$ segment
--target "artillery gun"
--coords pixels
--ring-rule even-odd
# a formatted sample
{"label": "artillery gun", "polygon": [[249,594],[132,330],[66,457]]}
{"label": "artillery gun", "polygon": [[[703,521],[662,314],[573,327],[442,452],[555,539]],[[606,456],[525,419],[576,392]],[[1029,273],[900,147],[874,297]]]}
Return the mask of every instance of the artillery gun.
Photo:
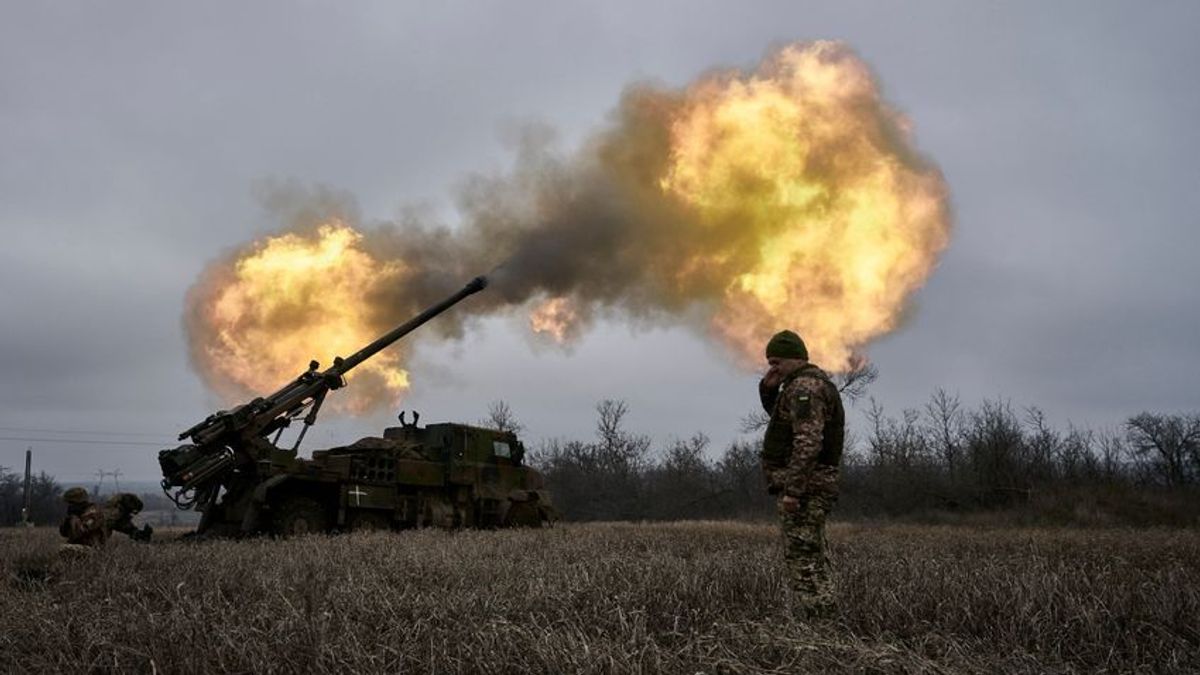
{"label": "artillery gun", "polygon": [[[401,412],[399,426],[386,429],[382,437],[366,437],[346,446],[314,451],[310,460],[297,457],[298,447],[315,420],[328,393],[345,385],[345,375],[359,364],[487,285],[485,277],[477,277],[456,293],[430,307],[347,358],[336,357],[332,366],[321,372],[315,360],[304,373],[272,394],[212,415],[178,435],[192,442],[159,452],[163,490],[178,508],[203,512],[196,535],[229,536],[269,532],[284,535],[352,529],[392,529],[429,526],[451,527],[537,526],[552,521],[554,511],[539,472],[524,465],[524,447],[513,433],[449,423],[418,426],[418,416],[409,424]],[[299,420],[304,424],[290,449],[277,445],[284,430]]]}

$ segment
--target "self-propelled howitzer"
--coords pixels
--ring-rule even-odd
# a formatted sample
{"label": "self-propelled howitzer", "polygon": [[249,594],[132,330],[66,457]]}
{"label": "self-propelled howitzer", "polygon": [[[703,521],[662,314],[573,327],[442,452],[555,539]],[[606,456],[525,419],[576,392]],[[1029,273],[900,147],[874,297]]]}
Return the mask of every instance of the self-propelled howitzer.
{"label": "self-propelled howitzer", "polygon": [[[387,430],[383,438],[366,438],[344,448],[314,452],[311,461],[297,458],[298,447],[309,427],[313,424],[328,393],[345,385],[345,375],[359,364],[487,285],[485,277],[477,277],[456,293],[429,308],[348,357],[335,359],[333,365],[322,372],[314,360],[308,370],[269,396],[257,398],[228,411],[219,411],[179,435],[192,442],[159,453],[163,489],[180,509],[194,508],[203,513],[197,534],[224,535],[270,531],[286,533],[343,528],[368,522],[374,526],[504,524],[520,516],[524,521],[547,520],[551,511],[537,472],[521,465],[524,449],[514,437],[495,441],[496,456],[472,458],[496,465],[490,476],[505,474],[511,486],[501,503],[496,490],[450,490],[451,505],[442,504],[455,473],[461,483],[463,452],[427,447],[426,433],[414,424]],[[299,419],[304,425],[290,449],[277,446],[283,430]],[[513,435],[458,425],[437,425],[495,435]],[[391,468],[387,471],[362,471],[366,465]],[[475,523],[470,516],[486,513],[490,516]],[[537,507],[510,508],[516,504],[538,503]],[[415,486],[405,472],[419,476]]]}

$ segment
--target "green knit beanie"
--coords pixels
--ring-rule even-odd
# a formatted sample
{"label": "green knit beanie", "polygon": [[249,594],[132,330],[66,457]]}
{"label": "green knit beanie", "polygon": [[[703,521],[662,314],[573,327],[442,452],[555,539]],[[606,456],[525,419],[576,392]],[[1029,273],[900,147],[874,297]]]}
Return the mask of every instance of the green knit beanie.
{"label": "green knit beanie", "polygon": [[785,330],[775,334],[766,345],[766,358],[777,358],[808,359],[807,349],[802,339],[794,331]]}

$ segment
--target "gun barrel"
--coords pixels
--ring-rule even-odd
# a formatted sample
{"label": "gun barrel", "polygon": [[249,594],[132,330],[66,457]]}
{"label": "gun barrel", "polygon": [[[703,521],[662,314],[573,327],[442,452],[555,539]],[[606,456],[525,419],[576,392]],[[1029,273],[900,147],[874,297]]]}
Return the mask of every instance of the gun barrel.
{"label": "gun barrel", "polygon": [[431,320],[465,298],[486,288],[488,281],[486,277],[480,276],[471,280],[459,291],[435,305],[428,308],[413,318],[372,342],[350,356],[343,359],[326,373],[330,374],[343,375],[356,366],[417,328]]}
{"label": "gun barrel", "polygon": [[208,446],[225,437],[249,432],[255,435],[266,435],[285,427],[290,420],[287,416],[313,401],[330,389],[337,389],[344,375],[359,364],[448,309],[465,298],[484,289],[489,281],[481,275],[473,279],[456,293],[423,311],[415,317],[375,340],[347,358],[337,358],[331,367],[322,372],[315,372],[316,362],[307,371],[269,396],[256,399],[232,410],[215,413],[179,435],[179,440],[190,438],[202,446]]}

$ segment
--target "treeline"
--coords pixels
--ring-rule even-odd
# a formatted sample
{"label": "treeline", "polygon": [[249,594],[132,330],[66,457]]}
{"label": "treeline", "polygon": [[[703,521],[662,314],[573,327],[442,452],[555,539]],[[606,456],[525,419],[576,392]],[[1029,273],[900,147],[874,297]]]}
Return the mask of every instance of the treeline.
{"label": "treeline", "polygon": [[628,406],[622,401],[605,400],[599,404],[595,441],[550,440],[532,454],[531,463],[543,472],[557,508],[568,520],[659,520],[733,518],[762,518],[773,511],[773,500],[767,496],[755,444],[733,443],[715,461],[708,456],[709,439],[702,434],[674,442],[660,452],[653,452],[651,438],[628,431],[624,426]]}
{"label": "treeline", "polygon": [[[62,487],[50,476],[44,473],[31,476],[30,487],[30,521],[37,525],[58,524],[65,510],[62,500]],[[0,527],[20,524],[24,505],[24,474],[10,471],[5,467],[0,466]]]}
{"label": "treeline", "polygon": [[1072,426],[1062,431],[1049,425],[1043,412],[1035,407],[1017,408],[1006,400],[989,400],[974,408],[964,407],[958,397],[938,389],[921,409],[904,410],[897,416],[888,416],[873,400],[866,412],[867,436],[856,444],[844,467],[845,510],[850,513],[899,515],[932,511],[973,512],[1003,509],[1018,511],[1039,520],[1196,524],[1200,511],[1200,414],[1164,414],[1144,412],[1128,418],[1119,428],[1098,431]]}
{"label": "treeline", "polygon": [[[844,461],[838,515],[845,517],[914,517],[934,520],[950,514],[1003,514],[1024,521],[1099,524],[1195,524],[1200,522],[1200,414],[1137,414],[1117,429],[1098,431],[1071,426],[1064,430],[1052,428],[1039,408],[1016,408],[1007,401],[985,401],[976,408],[965,407],[957,397],[939,389],[922,408],[889,416],[872,400],[866,408],[866,431],[850,435]],[[703,434],[654,449],[650,437],[625,430],[626,403],[608,400],[598,404],[596,434],[593,440],[551,440],[531,454],[531,462],[543,472],[558,507],[569,520],[651,520],[768,517],[774,512],[773,500],[766,496],[758,459],[759,441],[736,442],[714,457]],[[518,428],[508,408],[500,403],[501,427]],[[744,431],[755,431],[764,423],[761,415],[749,416]]]}

